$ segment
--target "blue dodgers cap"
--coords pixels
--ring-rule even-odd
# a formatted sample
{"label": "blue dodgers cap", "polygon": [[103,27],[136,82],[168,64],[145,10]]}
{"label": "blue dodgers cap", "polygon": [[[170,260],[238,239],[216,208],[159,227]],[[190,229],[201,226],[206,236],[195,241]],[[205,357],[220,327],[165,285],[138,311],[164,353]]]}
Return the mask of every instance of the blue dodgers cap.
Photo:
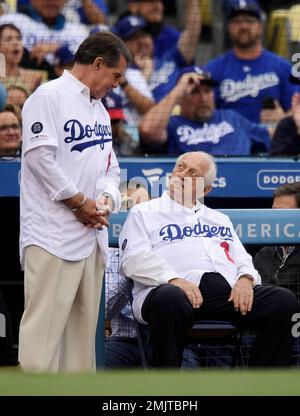
{"label": "blue dodgers cap", "polygon": [[130,15],[123,18],[118,21],[112,29],[113,34],[114,33],[118,36],[123,40],[127,40],[137,33],[137,32],[145,29],[146,27],[146,23],[144,19],[142,17]]}
{"label": "blue dodgers cap", "polygon": [[196,65],[192,65],[194,66],[188,66],[183,68],[180,73],[177,79],[177,81],[186,73],[195,73],[199,75],[204,79],[201,80],[201,84],[208,85],[212,87],[215,87],[219,85],[218,81],[214,80],[209,72],[204,72],[202,68]]}
{"label": "blue dodgers cap", "polygon": [[71,51],[68,46],[69,45],[64,45],[57,49],[57,50],[55,54],[54,63],[56,65],[60,65],[58,66],[64,67],[65,65],[73,63],[75,56]]}
{"label": "blue dodgers cap", "polygon": [[262,14],[261,9],[257,1],[255,0],[230,0],[229,4],[227,6],[227,18],[228,20],[240,14],[247,14],[257,18],[257,19],[261,20],[262,18]]}

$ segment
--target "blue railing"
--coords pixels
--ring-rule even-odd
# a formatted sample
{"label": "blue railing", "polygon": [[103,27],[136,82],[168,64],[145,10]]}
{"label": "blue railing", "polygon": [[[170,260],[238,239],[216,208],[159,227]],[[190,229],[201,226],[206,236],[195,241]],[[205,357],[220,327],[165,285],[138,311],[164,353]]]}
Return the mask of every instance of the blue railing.
{"label": "blue railing", "polygon": [[[220,209],[219,211],[227,215],[233,223],[235,230],[243,243],[244,244],[300,244],[300,209]],[[123,224],[127,215],[125,211],[120,213],[110,215],[109,237],[110,245],[116,247],[118,244],[118,238]]]}
{"label": "blue railing", "polygon": [[[282,159],[276,158],[217,158],[218,175],[214,183],[214,188],[210,195],[211,197],[224,198],[267,198],[272,196],[272,191],[279,186],[289,182],[300,181],[300,161],[286,158]],[[143,181],[147,185],[152,197],[158,196],[164,188],[173,168],[175,159],[165,158],[120,158],[121,176],[122,181],[133,178],[138,178]],[[19,196],[20,162],[12,161],[0,161],[0,196]]]}

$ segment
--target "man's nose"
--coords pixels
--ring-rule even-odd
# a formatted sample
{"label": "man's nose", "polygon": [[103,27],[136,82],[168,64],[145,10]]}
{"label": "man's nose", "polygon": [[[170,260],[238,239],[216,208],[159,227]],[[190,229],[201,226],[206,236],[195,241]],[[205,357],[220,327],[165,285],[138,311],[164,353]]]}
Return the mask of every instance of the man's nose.
{"label": "man's nose", "polygon": [[247,21],[242,21],[240,24],[240,29],[249,29],[250,25]]}
{"label": "man's nose", "polygon": [[111,88],[115,89],[115,88],[119,87],[121,80],[119,79],[116,80],[115,78],[112,82],[111,87]]}

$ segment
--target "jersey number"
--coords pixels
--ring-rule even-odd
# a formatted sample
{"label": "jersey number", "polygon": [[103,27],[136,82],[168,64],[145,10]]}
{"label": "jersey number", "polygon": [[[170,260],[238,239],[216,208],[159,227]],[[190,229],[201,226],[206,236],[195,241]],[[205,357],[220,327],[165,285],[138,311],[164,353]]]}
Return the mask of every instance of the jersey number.
{"label": "jersey number", "polygon": [[235,264],[234,260],[231,257],[229,253],[229,244],[225,241],[220,244],[220,245],[224,250],[224,252],[228,260],[234,264]]}

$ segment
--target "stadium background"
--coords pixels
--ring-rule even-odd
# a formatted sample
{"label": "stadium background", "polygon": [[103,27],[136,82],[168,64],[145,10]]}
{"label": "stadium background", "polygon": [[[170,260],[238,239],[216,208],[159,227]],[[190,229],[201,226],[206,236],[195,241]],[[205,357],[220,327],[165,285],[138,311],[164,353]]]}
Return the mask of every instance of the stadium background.
{"label": "stadium background", "polygon": [[[7,395],[105,395],[215,395],[299,395],[299,369],[287,371],[229,371],[219,370],[215,371],[202,369],[189,372],[155,372],[143,373],[139,371],[99,371],[97,375],[76,375],[42,376],[23,375],[19,370],[3,369],[0,373],[0,395]],[[3,247],[2,251],[0,284],[13,321],[14,343],[17,348],[18,326],[23,308],[23,274],[19,266],[18,244],[19,222],[19,201],[17,196],[10,196],[1,188],[6,177],[1,177],[0,182],[0,225]],[[203,16],[203,28],[196,61],[200,65],[217,55],[227,46],[228,38],[219,35],[225,30],[220,0],[200,0],[201,9]],[[300,38],[295,28],[295,17],[291,31],[286,31],[286,17],[283,12],[278,12],[277,7],[284,6],[287,14],[288,2],[262,2],[261,3],[267,13],[268,18],[264,40],[266,47],[291,60],[292,53],[297,51],[297,43]],[[268,196],[257,198],[244,196],[244,198],[213,197],[206,200],[207,205],[217,208],[270,208],[272,199],[272,189]],[[184,25],[182,19],[185,0],[178,0],[175,7],[174,0],[165,1],[166,20],[180,28]],[[107,2],[110,8],[112,22],[126,7],[126,1],[116,0]],[[257,247],[250,247],[254,254]],[[14,176],[16,183],[18,178]]]}

